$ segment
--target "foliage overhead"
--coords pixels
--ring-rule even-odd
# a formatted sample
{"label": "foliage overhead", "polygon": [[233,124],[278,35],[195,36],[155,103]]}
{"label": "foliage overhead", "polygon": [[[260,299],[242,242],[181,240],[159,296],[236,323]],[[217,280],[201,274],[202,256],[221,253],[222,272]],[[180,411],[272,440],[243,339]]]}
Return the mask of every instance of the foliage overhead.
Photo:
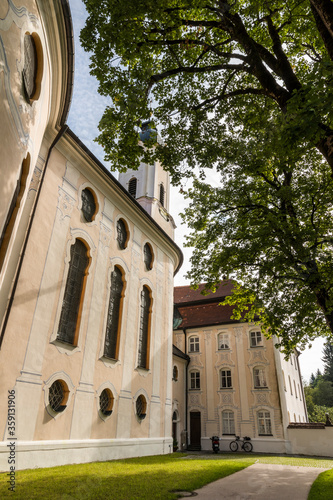
{"label": "foliage overhead", "polygon": [[[147,163],[159,159],[177,184],[192,176],[193,186],[186,194],[191,202],[183,217],[192,232],[187,244],[195,247],[190,275],[194,282],[206,281],[213,290],[225,274],[240,284],[229,303],[237,301],[235,317],[252,302],[246,319],[259,318],[278,338],[287,353],[297,344],[303,346],[318,335],[328,336],[333,331],[332,218],[333,127],[332,120],[333,88],[333,3],[329,0],[236,0],[232,1],[212,0],[84,0],[89,16],[81,35],[82,44],[91,54],[91,71],[99,81],[101,94],[110,96],[110,103],[101,120],[99,140],[115,169],[137,168],[142,157]],[[156,145],[139,143],[136,125],[150,117],[161,132],[163,142]],[[213,188],[205,179],[205,172],[213,167],[220,183]]]}

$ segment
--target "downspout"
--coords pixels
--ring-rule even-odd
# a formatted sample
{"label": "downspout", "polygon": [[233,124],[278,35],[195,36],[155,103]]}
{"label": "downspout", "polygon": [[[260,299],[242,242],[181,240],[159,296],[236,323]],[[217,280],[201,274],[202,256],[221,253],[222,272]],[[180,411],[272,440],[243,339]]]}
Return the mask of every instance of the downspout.
{"label": "downspout", "polygon": [[[186,371],[185,382],[185,391],[186,395],[185,400],[185,422],[186,442],[186,450],[188,446],[188,367],[191,359],[187,359]],[[183,331],[185,338],[185,355],[187,355],[187,343],[186,334],[186,330],[184,327]]]}
{"label": "downspout", "polygon": [[34,219],[36,213],[37,207],[43,184],[47,167],[51,153],[53,149],[62,136],[66,131],[68,129],[68,125],[63,125],[60,130],[56,136],[49,149],[45,164],[41,177],[39,188],[37,192],[32,212],[30,218],[23,245],[18,264],[16,273],[7,308],[1,330],[0,339],[0,350],[2,345],[2,344],[14,299],[17,286],[28,242]]}

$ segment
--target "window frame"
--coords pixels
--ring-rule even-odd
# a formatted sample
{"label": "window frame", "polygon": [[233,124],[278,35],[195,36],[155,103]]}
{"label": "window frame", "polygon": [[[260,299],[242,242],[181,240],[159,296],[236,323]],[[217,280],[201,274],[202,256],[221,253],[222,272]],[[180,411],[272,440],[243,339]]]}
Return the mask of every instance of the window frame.
{"label": "window frame", "polygon": [[190,373],[190,384],[189,390],[193,391],[194,390],[200,390],[201,388],[201,375],[199,370],[191,370]]}
{"label": "window frame", "polygon": [[255,366],[252,371],[253,377],[253,385],[254,389],[267,389],[268,387],[265,367],[261,366]]}
{"label": "window frame", "polygon": [[[129,239],[130,238],[130,234],[127,222],[125,220],[123,217],[119,217],[116,222],[116,238],[119,250],[124,250],[127,248]],[[126,237],[125,238],[121,238],[119,234],[126,235]],[[120,227],[122,224],[124,228],[120,229]]]}
{"label": "window frame", "polygon": [[[220,332],[218,335],[218,350],[226,350],[230,349],[230,344],[229,333]],[[221,343],[221,339],[222,337],[222,341]],[[222,347],[221,345],[222,343]]]}
{"label": "window frame", "polygon": [[[119,360],[119,351],[121,334],[122,318],[123,309],[126,286],[125,273],[122,267],[118,265],[115,265],[112,272],[110,276],[109,293],[106,320],[104,331],[104,336],[103,355],[107,360],[115,361]],[[113,278],[118,271],[121,275],[122,287],[120,291],[120,298],[117,297],[118,307],[114,314],[113,318],[110,319],[111,323],[111,327],[109,329],[109,320],[112,295]],[[112,327],[112,321],[117,321],[117,331],[110,331]],[[111,344],[115,347],[106,348],[107,341],[108,331],[110,332],[109,337],[109,344]],[[114,308],[112,312],[113,314]]]}
{"label": "window frame", "polygon": [[[265,409],[261,409],[257,411],[257,415],[258,435],[261,436],[273,436],[272,423],[271,413],[269,410]],[[263,426],[260,422],[260,419],[263,419]],[[261,432],[262,428],[264,428],[264,432]],[[263,416],[259,416],[262,412]]]}
{"label": "window frame", "polygon": [[221,368],[220,371],[220,390],[228,390],[233,388],[233,382],[232,371],[230,368],[226,367],[227,368]]}
{"label": "window frame", "polygon": [[[88,186],[83,186],[80,195],[80,208],[85,222],[88,224],[94,221],[98,212],[98,207],[99,207],[97,198],[96,194],[93,189]],[[91,217],[90,220],[86,217],[85,213],[83,197],[85,192],[91,193],[90,194],[93,199],[94,206],[94,210],[90,217]]]}
{"label": "window frame", "polygon": [[[149,370],[150,362],[149,364],[150,358],[151,322],[152,318],[153,298],[151,289],[147,285],[143,285],[141,289],[140,296],[140,305],[139,332],[137,354],[137,368],[145,370]],[[147,307],[143,301],[147,299],[147,293],[149,299]],[[145,293],[146,297],[143,297],[143,293]]]}
{"label": "window frame", "polygon": [[[87,243],[81,237],[76,237],[74,241],[70,246],[70,256],[68,264],[66,280],[64,287],[64,291],[62,299],[62,306],[61,304],[59,319],[57,327],[55,340],[65,346],[77,348],[82,315],[83,306],[85,295],[86,286],[91,260],[90,253],[90,249]],[[70,280],[74,281],[72,275],[75,275],[74,263],[75,261],[74,248],[77,243],[85,247],[86,253],[86,263],[85,268],[81,270],[81,282],[77,306],[77,309],[74,315],[76,316],[75,323],[75,329],[71,334],[72,340],[70,341],[65,340],[65,334],[61,335],[60,330],[63,327],[62,322],[65,321],[66,309],[66,303],[73,303],[66,295],[67,291],[69,292],[71,287]]]}
{"label": "window frame", "polygon": [[[136,199],[137,193],[138,179],[135,177],[133,177],[129,180],[128,185],[128,191],[131,196],[135,199]],[[133,188],[134,185],[134,190]]]}
{"label": "window frame", "polygon": [[[193,335],[188,338],[188,352],[191,353],[195,353],[200,352],[200,341],[199,336],[195,335]],[[192,348],[193,346],[193,350]]]}
{"label": "window frame", "polygon": [[[221,413],[222,417],[222,435],[225,436],[232,435],[236,435],[235,430],[235,414],[233,410],[228,409],[224,409]],[[225,432],[225,422],[227,422],[227,431],[229,432]],[[223,416],[227,414],[228,414],[228,418],[226,420]],[[229,418],[230,415],[232,415],[232,419]]]}
{"label": "window frame", "polygon": [[[250,348],[255,348],[264,346],[263,345],[263,338],[261,330],[252,330],[249,332],[250,344]],[[260,337],[260,340],[258,340],[258,337]],[[254,333],[255,337],[253,335]]]}

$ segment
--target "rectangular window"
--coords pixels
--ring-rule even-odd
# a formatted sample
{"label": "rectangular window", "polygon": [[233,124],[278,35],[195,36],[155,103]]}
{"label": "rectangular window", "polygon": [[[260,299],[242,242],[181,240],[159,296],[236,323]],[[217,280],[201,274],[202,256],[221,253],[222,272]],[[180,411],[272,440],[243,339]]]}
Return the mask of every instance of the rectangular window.
{"label": "rectangular window", "polygon": [[267,385],[265,375],[265,370],[262,368],[254,368],[254,387],[257,388],[267,387]]}
{"label": "rectangular window", "polygon": [[250,346],[253,347],[262,346],[262,336],[261,331],[253,331],[251,332],[250,333]]}
{"label": "rectangular window", "polygon": [[221,389],[230,388],[232,387],[232,381],[231,374],[231,370],[221,370]]}
{"label": "rectangular window", "polygon": [[229,341],[229,336],[228,334],[224,334],[220,333],[218,337],[218,348],[219,350],[228,349],[230,348]]}
{"label": "rectangular window", "polygon": [[235,428],[234,415],[233,411],[226,410],[222,412],[222,434],[225,435],[235,435]]}
{"label": "rectangular window", "polygon": [[191,372],[190,377],[190,388],[193,389],[200,389],[200,372]]}
{"label": "rectangular window", "polygon": [[189,352],[199,352],[199,337],[190,337],[189,340]]}
{"label": "rectangular window", "polygon": [[259,435],[272,435],[270,413],[266,411],[259,411],[258,414],[258,431]]}

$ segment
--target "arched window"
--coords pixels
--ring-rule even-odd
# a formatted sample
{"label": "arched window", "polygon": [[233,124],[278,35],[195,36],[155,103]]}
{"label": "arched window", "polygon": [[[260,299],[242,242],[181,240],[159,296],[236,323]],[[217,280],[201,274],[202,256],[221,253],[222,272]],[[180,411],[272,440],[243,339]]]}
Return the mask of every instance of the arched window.
{"label": "arched window", "polygon": [[190,376],[190,389],[192,390],[196,389],[200,389],[200,372],[195,370],[196,371],[191,371]]}
{"label": "arched window", "polygon": [[150,290],[144,285],[141,294],[140,321],[139,341],[138,350],[138,367],[148,369],[149,367],[149,348],[150,332],[151,312],[152,302]]}
{"label": "arched window", "polygon": [[132,197],[136,198],[137,188],[137,179],[135,178],[131,178],[128,185],[128,190],[131,196],[134,196]]}
{"label": "arched window", "polygon": [[146,243],[144,246],[144,261],[147,272],[148,271],[152,269],[153,261],[153,253],[150,244]]}
{"label": "arched window", "polygon": [[199,337],[193,336],[189,338],[189,352],[199,352]]}
{"label": "arched window", "polygon": [[271,419],[269,411],[261,410],[257,412],[258,426],[258,434],[261,435],[272,435]]}
{"label": "arched window", "polygon": [[82,206],[82,212],[86,221],[91,223],[94,218],[96,211],[96,203],[95,198],[91,190],[87,188],[83,190],[82,190],[81,194]]}
{"label": "arched window", "polygon": [[104,356],[114,359],[118,359],[119,344],[121,325],[121,315],[124,286],[123,273],[117,265],[111,275],[111,282],[109,304],[106,329],[104,351]]}
{"label": "arched window", "polygon": [[225,435],[234,435],[235,433],[235,429],[234,412],[230,410],[223,410],[222,413],[222,434]]}
{"label": "arched window", "polygon": [[302,400],[302,395],[299,383],[298,385],[298,389],[300,400],[301,402]]}
{"label": "arched window", "polygon": [[87,248],[83,242],[77,239],[71,247],[69,267],[65,290],[62,307],[57,336],[57,340],[76,346],[79,327],[85,280],[88,268],[89,261]]}
{"label": "arched window", "polygon": [[295,397],[298,398],[297,390],[296,387],[296,383],[294,379],[294,387],[295,393]]}
{"label": "arched window", "polygon": [[159,196],[159,200],[162,206],[164,207],[165,199],[165,189],[163,184],[160,184]]}
{"label": "arched window", "polygon": [[222,369],[220,373],[221,375],[221,389],[227,389],[232,388],[232,379],[231,370],[227,369]]}
{"label": "arched window", "polygon": [[267,387],[265,371],[265,368],[261,367],[254,367],[253,370],[254,387],[257,388],[265,388]]}
{"label": "arched window", "polygon": [[28,154],[26,158],[22,163],[16,186],[13,194],[11,202],[2,232],[0,236],[0,272],[3,265],[14,227],[21,204],[22,198],[24,194],[26,186],[27,179],[29,171],[30,161],[30,155]]}
{"label": "arched window", "polygon": [[117,222],[117,239],[120,249],[124,250],[127,246],[128,236],[128,231],[127,226],[124,220],[120,218]]}

